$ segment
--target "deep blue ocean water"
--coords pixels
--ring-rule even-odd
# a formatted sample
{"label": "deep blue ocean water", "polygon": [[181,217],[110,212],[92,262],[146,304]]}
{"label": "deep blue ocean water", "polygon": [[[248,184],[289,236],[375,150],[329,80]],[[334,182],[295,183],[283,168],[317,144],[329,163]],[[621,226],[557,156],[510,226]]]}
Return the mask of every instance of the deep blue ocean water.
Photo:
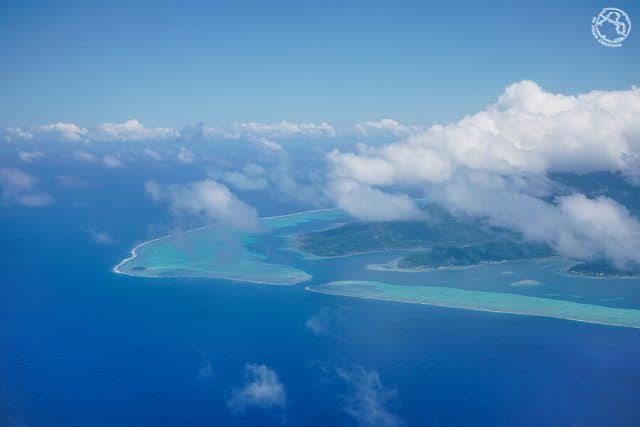
{"label": "deep blue ocean water", "polygon": [[[335,372],[362,369],[376,371],[385,387],[397,390],[397,397],[385,406],[411,426],[640,426],[640,331],[551,319],[477,312],[389,302],[350,299],[307,292],[300,286],[277,287],[210,280],[137,278],[113,274],[111,269],[136,243],[162,233],[160,225],[169,221],[141,192],[142,175],[59,195],[55,206],[41,209],[3,208],[0,212],[2,275],[0,295],[0,426],[159,426],[358,425],[344,410],[352,390]],[[276,371],[288,395],[284,408],[247,410],[244,414],[233,414],[227,403],[232,390],[243,383],[243,368],[248,363],[264,364]],[[118,241],[111,245],[96,245],[81,229],[92,223],[109,229]],[[321,335],[314,334],[304,323],[320,313],[330,316],[327,332]],[[292,207],[254,199],[262,215],[282,214]]]}

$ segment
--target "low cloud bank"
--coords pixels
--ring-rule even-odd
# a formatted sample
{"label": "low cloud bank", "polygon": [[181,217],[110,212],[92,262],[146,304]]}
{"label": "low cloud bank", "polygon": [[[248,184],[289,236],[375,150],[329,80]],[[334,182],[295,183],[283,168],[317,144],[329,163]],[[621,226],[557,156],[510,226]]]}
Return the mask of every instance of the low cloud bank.
{"label": "low cloud bank", "polygon": [[0,168],[0,192],[1,200],[5,203],[19,205],[26,207],[40,207],[52,204],[54,200],[52,196],[38,188],[38,178],[25,172],[18,168]]}

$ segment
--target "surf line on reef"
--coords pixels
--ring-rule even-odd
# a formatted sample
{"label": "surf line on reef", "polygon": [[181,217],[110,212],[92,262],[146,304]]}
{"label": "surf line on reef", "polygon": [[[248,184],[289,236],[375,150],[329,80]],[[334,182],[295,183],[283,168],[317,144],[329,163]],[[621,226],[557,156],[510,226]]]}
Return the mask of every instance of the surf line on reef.
{"label": "surf line on reef", "polygon": [[[130,274],[120,269],[124,264],[138,257],[138,249],[154,242],[169,238],[173,235],[169,234],[167,235],[161,236],[141,243],[135,246],[130,252],[130,256],[124,259],[112,268],[112,271],[117,274],[130,275]],[[261,220],[266,220],[284,218],[305,214],[337,210],[340,208],[334,207],[332,208],[327,208],[315,209],[272,216],[262,217]],[[185,231],[184,233],[190,233],[202,230],[206,228],[215,226],[217,224],[209,224]]]}

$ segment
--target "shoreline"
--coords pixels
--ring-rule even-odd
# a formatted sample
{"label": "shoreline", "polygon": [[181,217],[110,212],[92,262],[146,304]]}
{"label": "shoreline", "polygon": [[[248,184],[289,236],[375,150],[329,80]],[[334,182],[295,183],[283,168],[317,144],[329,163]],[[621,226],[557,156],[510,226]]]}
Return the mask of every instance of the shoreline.
{"label": "shoreline", "polygon": [[[155,276],[132,274],[121,270],[120,267],[138,256],[138,249],[144,246],[160,240],[170,238],[173,234],[169,234],[144,241],[140,243],[130,250],[130,255],[121,261],[112,268],[113,273],[135,277],[160,278]],[[322,208],[271,216],[261,218],[261,220],[266,220],[290,217],[304,214],[337,210],[340,209],[336,207],[330,208]],[[276,283],[255,281],[234,279],[222,279],[227,280],[244,282],[262,284],[266,284],[281,285]],[[189,233],[201,230],[206,228],[215,226],[215,224],[208,224],[196,228],[184,231],[184,233]],[[294,285],[308,280],[313,277],[305,272],[309,277],[304,280],[289,284],[287,286]]]}
{"label": "shoreline", "polygon": [[560,260],[563,258],[558,255],[551,255],[553,256],[525,259],[522,258],[510,260],[490,261],[484,261],[472,264],[459,266],[444,266],[436,267],[414,268],[400,268],[397,263],[404,258],[402,257],[391,260],[387,263],[381,263],[367,264],[366,269],[372,271],[407,273],[417,273],[464,270],[479,267],[490,265],[496,265],[523,262],[534,260]]}

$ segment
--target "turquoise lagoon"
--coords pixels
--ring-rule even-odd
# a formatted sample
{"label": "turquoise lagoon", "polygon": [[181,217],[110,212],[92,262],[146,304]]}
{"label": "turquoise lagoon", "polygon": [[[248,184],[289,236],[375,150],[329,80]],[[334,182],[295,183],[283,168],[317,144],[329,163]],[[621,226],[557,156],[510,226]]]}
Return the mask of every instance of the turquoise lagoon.
{"label": "turquoise lagoon", "polygon": [[176,235],[171,235],[148,241],[137,246],[131,251],[131,256],[114,267],[115,272],[134,276],[153,277],[182,277],[207,278],[279,285],[291,285],[309,280],[311,275],[288,264],[286,258],[280,262],[269,258],[276,258],[272,252],[283,252],[277,248],[290,230],[295,227],[301,228],[305,224],[312,222],[318,224],[343,218],[344,214],[336,209],[327,209],[263,218],[261,222],[261,232],[252,234],[226,229],[215,225],[207,226]]}
{"label": "turquoise lagoon", "polygon": [[409,271],[390,268],[370,268],[379,265],[392,265],[394,260],[410,252],[398,250],[329,258],[323,258],[298,252],[292,244],[296,234],[330,227],[350,221],[348,215],[337,209],[325,209],[263,218],[260,232],[251,234],[227,230],[217,226],[207,226],[177,235],[163,237],[142,243],[132,250],[132,255],[114,267],[114,271],[127,275],[147,277],[183,277],[206,278],[276,285],[293,285],[303,283],[308,290],[327,294],[425,304],[466,309],[566,319],[593,323],[640,328],[640,278],[590,278],[565,273],[574,261],[557,257],[482,264],[470,267]]}

